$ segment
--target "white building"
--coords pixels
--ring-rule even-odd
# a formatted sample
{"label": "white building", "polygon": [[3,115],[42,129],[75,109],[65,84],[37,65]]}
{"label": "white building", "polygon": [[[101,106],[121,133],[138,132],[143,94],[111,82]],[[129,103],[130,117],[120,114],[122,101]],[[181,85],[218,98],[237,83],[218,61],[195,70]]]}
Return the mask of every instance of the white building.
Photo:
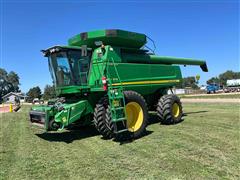
{"label": "white building", "polygon": [[15,98],[19,98],[20,100],[20,102],[26,102],[26,98],[27,96],[22,93],[11,92],[3,96],[3,101],[9,103],[15,103]]}

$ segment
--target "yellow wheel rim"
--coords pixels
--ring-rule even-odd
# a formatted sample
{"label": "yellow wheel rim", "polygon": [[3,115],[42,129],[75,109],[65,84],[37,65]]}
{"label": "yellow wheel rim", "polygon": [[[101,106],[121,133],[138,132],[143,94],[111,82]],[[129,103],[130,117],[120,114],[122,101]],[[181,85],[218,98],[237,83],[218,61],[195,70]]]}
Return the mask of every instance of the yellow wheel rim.
{"label": "yellow wheel rim", "polygon": [[180,113],[180,109],[178,104],[176,103],[174,103],[172,109],[172,113],[175,118],[177,118],[178,117]]}
{"label": "yellow wheel rim", "polygon": [[131,102],[126,105],[127,122],[127,126],[129,131],[132,132],[137,132],[135,131],[139,130],[143,123],[143,117],[144,119],[143,111],[141,107],[138,103],[134,102]]}

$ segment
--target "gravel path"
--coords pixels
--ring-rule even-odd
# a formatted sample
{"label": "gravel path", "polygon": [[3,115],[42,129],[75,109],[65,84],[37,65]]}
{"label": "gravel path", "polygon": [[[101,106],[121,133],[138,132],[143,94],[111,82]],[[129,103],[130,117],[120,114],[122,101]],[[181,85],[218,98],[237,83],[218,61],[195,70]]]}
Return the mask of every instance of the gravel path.
{"label": "gravel path", "polygon": [[234,99],[220,98],[211,99],[209,98],[210,99],[205,98],[207,99],[201,98],[195,98],[197,99],[193,98],[195,99],[191,98],[192,99],[188,98],[190,99],[185,98],[181,98],[181,101],[187,103],[239,103],[240,105],[240,99]]}
{"label": "gravel path", "polygon": [[[9,110],[9,106],[4,106],[0,107],[0,113],[4,113],[9,112],[10,108]],[[15,107],[16,106],[13,106],[13,110]]]}
{"label": "gravel path", "polygon": [[205,94],[186,94],[185,96],[191,97],[198,96],[212,96],[227,95],[240,95],[240,92],[227,93],[221,92],[222,93],[209,94],[203,93]]}

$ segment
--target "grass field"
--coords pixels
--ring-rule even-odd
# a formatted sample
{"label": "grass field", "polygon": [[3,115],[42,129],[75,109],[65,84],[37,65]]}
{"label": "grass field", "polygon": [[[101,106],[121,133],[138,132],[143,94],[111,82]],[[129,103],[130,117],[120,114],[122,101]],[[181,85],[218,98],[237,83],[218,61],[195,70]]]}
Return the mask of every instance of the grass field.
{"label": "grass field", "polygon": [[94,129],[90,127],[61,132],[54,132],[50,134],[43,134],[41,130],[35,127],[30,127],[28,120],[28,106],[22,108],[21,112],[0,114],[1,129],[0,133],[1,143],[0,151],[1,155],[0,160],[0,179],[64,179],[68,178],[73,179],[180,179],[240,179],[240,173],[239,169],[240,161],[239,136],[239,104],[184,104],[184,110],[186,114],[183,122],[175,125],[166,126],[155,122],[155,115],[151,117],[151,124],[147,127],[148,132],[146,136],[132,142],[121,143],[110,140],[103,140]]}

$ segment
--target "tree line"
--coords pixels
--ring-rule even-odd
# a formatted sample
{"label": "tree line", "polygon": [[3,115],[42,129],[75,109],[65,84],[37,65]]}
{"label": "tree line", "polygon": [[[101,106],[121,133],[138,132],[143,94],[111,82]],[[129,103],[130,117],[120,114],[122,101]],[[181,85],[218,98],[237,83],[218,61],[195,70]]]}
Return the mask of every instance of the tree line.
{"label": "tree line", "polygon": [[208,80],[207,79],[207,84],[219,84],[221,86],[225,86],[227,81],[227,80],[234,79],[240,79],[240,72],[236,72],[229,70],[225,72],[221,74],[220,73],[217,77],[213,77]]}
{"label": "tree line", "polygon": [[1,68],[0,69],[0,103],[3,100],[2,97],[7,94],[11,92],[20,92],[19,86],[20,84],[19,78],[18,74],[13,71],[7,72],[5,69]]}
{"label": "tree line", "polygon": [[[3,100],[3,96],[4,96],[9,93],[12,92],[18,93],[21,92],[20,89],[20,79],[17,73],[13,71],[7,72],[5,69],[1,68],[0,69],[0,102],[4,101]],[[44,91],[42,94],[40,87],[38,86],[28,89],[30,90],[25,94],[29,97],[27,97],[27,101],[32,102],[33,99],[36,98],[42,99],[46,100],[51,99],[56,97],[55,89],[54,86],[48,85],[46,85],[44,89]]]}
{"label": "tree line", "polygon": [[[207,84],[217,84],[221,86],[226,86],[226,84],[227,80],[234,79],[240,79],[240,72],[236,72],[229,70],[228,70],[225,72],[220,74],[216,77],[213,77],[207,80],[206,83]],[[196,78],[194,76],[190,76],[188,77],[182,78],[180,83],[175,87],[178,88],[184,88],[189,87],[193,89],[199,89]]]}
{"label": "tree line", "polygon": [[44,93],[42,94],[40,87],[38,86],[31,88],[29,90],[26,95],[28,96],[27,99],[28,102],[32,102],[34,98],[43,99],[43,100],[47,100],[51,99],[56,98],[55,87],[50,85],[46,85],[44,89]]}

